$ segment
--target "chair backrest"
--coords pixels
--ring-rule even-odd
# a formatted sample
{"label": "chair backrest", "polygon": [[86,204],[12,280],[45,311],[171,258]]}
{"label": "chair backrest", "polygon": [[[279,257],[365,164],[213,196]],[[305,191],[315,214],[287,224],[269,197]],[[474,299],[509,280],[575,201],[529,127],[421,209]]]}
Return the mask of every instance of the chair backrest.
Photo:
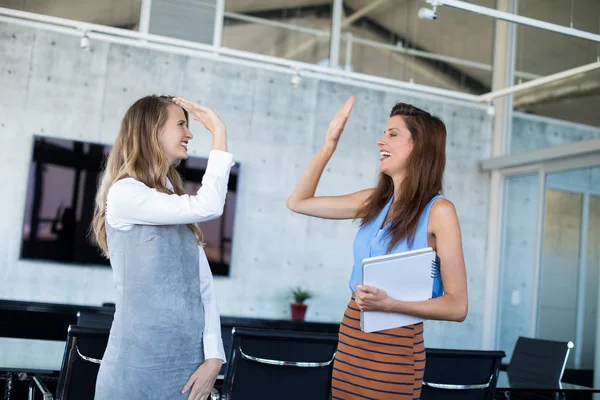
{"label": "chair backrest", "polygon": [[487,351],[465,350],[442,349],[426,348],[426,365],[424,375],[421,400],[435,400],[439,399],[450,400],[456,399],[467,400],[489,400],[493,399],[502,358],[506,357],[504,351]]}
{"label": "chair backrest", "polygon": [[569,354],[570,350],[573,346],[573,342],[564,342],[522,337],[519,337],[516,344],[509,364],[507,370],[507,374],[510,381],[511,385],[518,385],[520,382],[529,384],[533,383],[541,385],[557,386],[562,378]]}
{"label": "chair backrest", "polygon": [[87,327],[93,328],[110,329],[113,321],[114,315],[114,310],[108,310],[106,311],[96,311],[98,312],[81,311],[77,312],[77,325]]}
{"label": "chair backrest", "polygon": [[109,334],[109,329],[94,328],[71,325],[68,329],[67,338],[56,395],[56,400],[66,400],[70,399],[77,400],[93,400],[97,376],[102,358],[107,345]]}
{"label": "chair backrest", "polygon": [[[331,323],[302,321],[282,320],[264,319],[241,317],[221,316],[221,331],[225,354],[230,355],[232,343],[232,328],[241,328],[286,331],[303,332],[330,333],[337,335],[339,331],[339,324]],[[220,374],[226,375],[227,370],[232,363],[228,362],[223,364]]]}
{"label": "chair backrest", "polygon": [[337,346],[337,335],[330,333],[319,333],[233,328],[232,333],[232,346],[229,360],[230,366],[225,377],[222,394],[226,400],[237,399],[258,398],[262,400],[279,399],[294,400],[298,399],[325,400],[330,399],[330,384],[333,362]]}

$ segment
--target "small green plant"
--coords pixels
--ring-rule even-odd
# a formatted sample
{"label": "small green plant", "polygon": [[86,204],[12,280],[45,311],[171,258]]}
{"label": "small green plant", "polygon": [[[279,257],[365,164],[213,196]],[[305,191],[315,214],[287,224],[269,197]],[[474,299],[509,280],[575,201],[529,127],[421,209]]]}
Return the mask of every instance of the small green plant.
{"label": "small green plant", "polygon": [[295,303],[302,304],[306,300],[312,297],[312,294],[306,290],[305,290],[300,287],[294,287],[296,288],[292,288],[292,292],[294,299]]}

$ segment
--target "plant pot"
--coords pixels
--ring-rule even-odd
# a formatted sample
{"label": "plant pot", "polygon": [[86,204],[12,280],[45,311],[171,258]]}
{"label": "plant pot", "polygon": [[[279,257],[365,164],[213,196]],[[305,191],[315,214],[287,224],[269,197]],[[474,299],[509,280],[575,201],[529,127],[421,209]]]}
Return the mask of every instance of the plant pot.
{"label": "plant pot", "polygon": [[291,314],[292,320],[297,321],[304,321],[307,306],[306,304],[298,303],[291,303]]}

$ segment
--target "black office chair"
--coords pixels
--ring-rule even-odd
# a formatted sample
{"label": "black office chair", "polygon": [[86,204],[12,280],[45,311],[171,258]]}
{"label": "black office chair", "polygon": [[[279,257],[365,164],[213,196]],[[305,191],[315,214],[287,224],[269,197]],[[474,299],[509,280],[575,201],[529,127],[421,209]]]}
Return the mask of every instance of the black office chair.
{"label": "black office chair", "polygon": [[109,334],[109,330],[105,329],[71,325],[68,329],[67,339],[57,389],[56,400],[93,400],[94,396],[96,381],[102,357],[107,345]]}
{"label": "black office chair", "polygon": [[426,363],[421,396],[421,400],[451,400],[455,399],[466,400],[493,400],[497,381],[502,358],[506,357],[504,351],[484,351],[440,349],[426,348]]}
{"label": "black office chair", "polygon": [[232,347],[229,359],[231,364],[225,377],[222,394],[224,399],[231,400],[258,398],[262,400],[279,399],[294,400],[299,399],[330,400],[332,367],[337,347],[338,334],[248,329],[233,328]]}
{"label": "black office chair", "polygon": [[[575,346],[571,341],[565,342],[523,337],[519,337],[516,344],[509,364],[507,368],[507,374],[511,388],[525,388],[533,386],[540,387],[558,388],[562,379],[570,351]],[[564,397],[563,393],[548,393],[520,391],[504,395],[512,399],[555,399]]]}
{"label": "black office chair", "polygon": [[518,385],[522,382],[529,384],[533,382],[542,386],[552,386],[557,387],[561,381],[566,365],[570,351],[574,346],[572,342],[564,342],[522,337],[519,337],[516,344],[509,364],[506,371],[512,387]]}

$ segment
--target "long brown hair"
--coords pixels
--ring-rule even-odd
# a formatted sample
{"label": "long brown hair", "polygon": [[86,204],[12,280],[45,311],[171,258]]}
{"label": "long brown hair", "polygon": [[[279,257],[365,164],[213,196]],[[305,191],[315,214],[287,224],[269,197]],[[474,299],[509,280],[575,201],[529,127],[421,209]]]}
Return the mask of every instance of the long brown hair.
{"label": "long brown hair", "polygon": [[[442,193],[442,183],[446,158],[445,152],[446,138],[446,128],[440,118],[433,116],[427,112],[406,103],[398,103],[393,108],[389,117],[401,116],[411,135],[414,145],[413,149],[407,160],[405,176],[400,186],[398,196],[390,208],[391,223],[388,234],[391,238],[387,251],[391,251],[400,241],[407,239],[409,248],[414,244],[414,239],[421,214],[431,199],[437,194]],[[374,220],[394,194],[394,187],[392,178],[381,172],[376,188],[363,206],[358,210],[356,218],[361,219],[361,226]]]}
{"label": "long brown hair", "polygon": [[[109,258],[106,234],[105,218],[106,200],[108,191],[113,184],[123,178],[131,177],[160,192],[170,194],[174,193],[180,195],[185,194],[183,179],[174,166],[170,164],[166,156],[159,146],[158,135],[168,118],[168,105],[175,104],[170,96],[163,96],[151,95],[138,100],[127,110],[121,124],[118,136],[107,158],[105,168],[100,181],[95,201],[95,209],[92,224],[92,228],[94,239],[105,257]],[[200,244],[202,239],[202,234],[197,224],[188,224]],[[168,190],[164,181],[164,171],[168,171],[166,175],[173,187],[173,191]],[[186,120],[188,124],[188,113],[184,110]]]}

